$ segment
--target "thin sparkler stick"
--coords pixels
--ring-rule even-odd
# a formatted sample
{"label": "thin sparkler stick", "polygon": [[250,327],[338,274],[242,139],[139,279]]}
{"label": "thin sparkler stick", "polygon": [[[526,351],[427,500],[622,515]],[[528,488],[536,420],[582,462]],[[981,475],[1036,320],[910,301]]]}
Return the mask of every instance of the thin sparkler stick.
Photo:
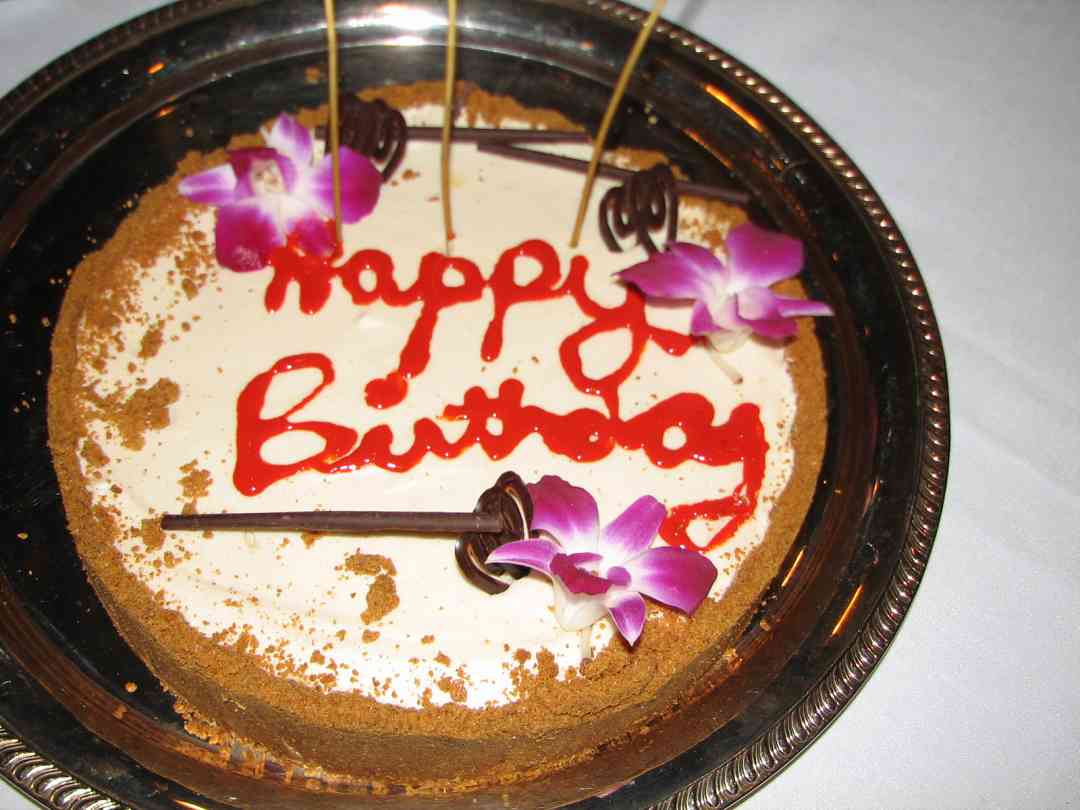
{"label": "thin sparkler stick", "polygon": [[453,103],[456,62],[457,36],[457,0],[448,0],[448,24],[445,69],[444,113],[442,131],[441,160],[441,187],[446,249],[446,253],[450,254],[450,246],[454,236],[450,195],[450,144],[454,113]]}
{"label": "thin sparkler stick", "polygon": [[333,193],[335,232],[336,238],[340,243],[342,236],[342,214],[340,164],[339,146],[340,142],[338,47],[334,4],[334,0],[324,0],[324,4],[327,27],[328,59],[329,137],[332,160]]}
{"label": "thin sparkler stick", "polygon": [[604,144],[615,114],[627,86],[633,70],[654,28],[667,0],[656,0],[653,9],[640,32],[621,73],[599,129],[581,197],[570,243],[571,248],[577,247],[581,233]]}

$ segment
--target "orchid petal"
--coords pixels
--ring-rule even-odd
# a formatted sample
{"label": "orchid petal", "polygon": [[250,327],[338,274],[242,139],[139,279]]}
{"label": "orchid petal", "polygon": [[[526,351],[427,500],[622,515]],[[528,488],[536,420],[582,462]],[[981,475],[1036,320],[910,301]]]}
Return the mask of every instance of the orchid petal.
{"label": "orchid petal", "polygon": [[600,532],[598,549],[609,565],[617,565],[642,553],[650,547],[667,513],[666,507],[654,497],[647,495],[639,498]]}
{"label": "orchid petal", "polygon": [[334,230],[333,223],[325,220],[315,211],[311,211],[292,221],[287,223],[286,228],[287,232],[296,234],[304,251],[310,255],[326,256],[331,254],[336,244],[336,237]]}
{"label": "orchid petal", "polygon": [[709,284],[721,283],[726,285],[730,271],[723,260],[710,249],[688,242],[673,242],[666,246],[665,252],[669,253],[678,261],[687,266],[692,266],[698,275],[708,280]]}
{"label": "orchid petal", "polygon": [[279,153],[275,153],[274,158],[274,162],[280,173],[285,193],[290,194],[295,192],[303,174],[302,164],[297,164],[286,155]]}
{"label": "orchid petal", "polygon": [[[382,176],[370,159],[346,147],[341,147],[339,151],[341,186],[341,208],[342,220],[347,223],[354,223],[371,213],[378,201],[382,185]],[[332,156],[326,155],[309,178],[309,186],[306,190],[312,203],[329,219],[334,215],[333,178],[333,167]]]}
{"label": "orchid petal", "polygon": [[641,634],[646,619],[646,604],[640,595],[633,591],[621,591],[606,600],[607,608],[616,628],[631,646],[635,644]]}
{"label": "orchid petal", "polygon": [[727,237],[726,244],[733,280],[740,287],[747,286],[766,287],[778,281],[798,275],[803,263],[803,247],[799,240],[784,234],[760,228],[749,222],[731,229]]}
{"label": "orchid petal", "polygon": [[313,140],[310,130],[302,125],[294,118],[286,114],[280,114],[269,132],[264,131],[264,137],[269,147],[286,156],[298,166],[310,166],[313,159]]}
{"label": "orchid petal", "polygon": [[613,566],[605,572],[604,577],[614,585],[620,587],[626,587],[630,585],[631,581],[631,577],[628,571],[623,566]]}
{"label": "orchid petal", "polygon": [[743,290],[736,296],[739,316],[758,334],[774,339],[780,339],[794,336],[797,332],[797,325],[795,321],[784,317],[780,309],[778,297],[767,288],[754,287]]}
{"label": "orchid petal", "polygon": [[575,565],[580,566],[587,563],[600,562],[604,559],[602,554],[594,552],[578,552],[565,555],[569,561]]}
{"label": "orchid petal", "polygon": [[[698,312],[692,313],[691,326],[691,334],[710,334],[719,331],[742,331],[750,328],[750,322],[740,316],[737,297],[733,295],[729,295],[718,301],[706,301],[702,306],[707,306],[707,320],[703,313]],[[694,331],[695,321],[699,327],[703,327],[710,323],[715,327],[700,332]]]}
{"label": "orchid petal", "polygon": [[271,250],[285,243],[285,235],[271,211],[254,201],[246,201],[218,208],[215,230],[216,258],[221,265],[237,272],[248,272],[261,269],[266,266]]}
{"label": "orchid petal", "polygon": [[209,170],[183,178],[179,183],[179,192],[193,202],[218,206],[229,204],[237,201],[237,188],[238,182],[236,173],[230,164],[225,164]]}
{"label": "orchid petal", "polygon": [[750,322],[760,320],[766,320],[781,317],[775,295],[768,287],[750,287],[741,291],[735,296],[738,314],[744,321]]}
{"label": "orchid petal", "polygon": [[559,547],[554,542],[544,539],[535,539],[510,542],[499,546],[489,554],[485,562],[489,564],[494,563],[523,565],[550,575],[551,571],[550,564],[553,557],[559,553]]}
{"label": "orchid petal", "polygon": [[699,335],[706,334],[723,329],[724,327],[714,321],[709,309],[704,302],[699,301],[694,304],[691,315],[690,330],[690,335]]}
{"label": "orchid petal", "polygon": [[835,314],[833,310],[827,303],[781,296],[776,296],[778,308],[782,317],[809,316],[830,316]]}
{"label": "orchid petal", "polygon": [[792,337],[797,333],[797,323],[792,319],[784,318],[780,312],[775,295],[767,288],[755,288],[745,289],[736,296],[739,316],[756,333],[764,337],[777,340]]}
{"label": "orchid petal", "polygon": [[580,595],[569,593],[558,578],[552,580],[554,588],[554,612],[557,621],[562,628],[569,631],[581,630],[590,626],[603,617],[607,612],[604,598],[590,595]]}
{"label": "orchid petal", "polygon": [[259,163],[276,162],[278,155],[273,149],[262,147],[232,150],[228,152],[229,161],[237,177],[236,200],[246,199],[256,195],[254,176]]}
{"label": "orchid petal", "polygon": [[577,565],[566,554],[556,554],[552,559],[550,565],[551,575],[559,580],[571,594],[596,596],[606,593],[612,586],[611,582]]}
{"label": "orchid petal", "polygon": [[566,552],[596,551],[596,546],[599,519],[596,501],[590,493],[583,489],[572,485],[557,476],[547,475],[536,483],[527,485],[533,504],[533,517],[530,528],[547,532],[554,537]]}
{"label": "orchid petal", "polygon": [[707,557],[699,553],[676,547],[664,546],[648,550],[643,555],[625,564],[632,577],[630,586],[633,590],[688,613],[692,613],[708,594],[717,575],[716,567]]}
{"label": "orchid petal", "polygon": [[762,337],[774,340],[781,340],[793,337],[797,334],[797,324],[793,319],[782,318],[757,320],[752,322],[753,331]]}
{"label": "orchid petal", "polygon": [[646,260],[618,273],[620,279],[635,286],[648,296],[663,298],[681,299],[698,298],[705,294],[713,285],[713,278],[718,274],[727,274],[724,265],[711,251],[688,243],[673,243],[664,252],[655,253]]}

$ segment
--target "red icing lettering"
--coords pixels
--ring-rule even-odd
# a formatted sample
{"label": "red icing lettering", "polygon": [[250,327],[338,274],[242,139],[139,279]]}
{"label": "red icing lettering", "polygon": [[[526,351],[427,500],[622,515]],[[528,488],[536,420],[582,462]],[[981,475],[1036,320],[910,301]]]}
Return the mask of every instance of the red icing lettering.
{"label": "red icing lettering", "polygon": [[[334,381],[333,365],[325,355],[309,353],[283,358],[267,371],[256,376],[242,391],[237,401],[237,460],[234,470],[234,484],[240,492],[250,495],[259,493],[272,483],[306,469],[320,469],[327,461],[340,457],[355,445],[357,432],[349,428],[324,422],[291,422],[289,417],[312,401],[320,392]],[[268,390],[275,376],[295,370],[313,367],[321,372],[322,380],[313,390],[279,416],[267,420],[261,416]],[[269,463],[263,460],[261,450],[264,444],[274,437],[293,430],[313,432],[324,440],[323,450],[299,462],[282,465]]]}
{"label": "red icing lettering", "polygon": [[[660,535],[670,544],[696,549],[686,530],[693,519],[726,520],[707,547],[723,543],[753,513],[764,474],[767,446],[757,406],[740,404],[723,424],[716,425],[714,405],[696,393],[675,394],[626,421],[620,417],[619,389],[635,370],[649,340],[670,354],[682,355],[693,345],[691,338],[647,324],[644,297],[630,287],[622,304],[608,308],[589,298],[585,285],[588,262],[576,255],[562,284],[558,255],[547,242],[531,239],[504,252],[487,280],[472,261],[432,252],[423,257],[416,282],[403,291],[393,278],[393,260],[380,250],[361,250],[342,263],[340,253],[325,258],[306,255],[291,243],[271,253],[274,275],[265,293],[265,306],[272,312],[282,307],[289,285],[298,284],[301,311],[312,315],[323,308],[336,277],[357,306],[380,301],[392,307],[420,303],[420,313],[400,353],[396,370],[365,383],[365,401],[374,408],[391,408],[407,398],[409,381],[426,370],[440,311],[481,297],[485,288],[491,290],[495,309],[484,333],[480,356],[489,363],[501,354],[504,325],[515,304],[570,297],[590,321],[560,342],[559,359],[569,381],[580,391],[598,397],[604,409],[583,408],[560,414],[527,403],[524,385],[514,378],[503,381],[494,397],[475,385],[466,391],[461,403],[448,403],[440,417],[468,422],[460,439],[450,442],[432,417],[414,422],[412,445],[400,455],[391,451],[394,435],[387,424],[374,425],[361,436],[349,427],[319,421],[293,422],[289,419],[335,380],[331,360],[320,353],[286,357],[247,384],[237,403],[237,461],[233,479],[239,491],[252,495],[299,471],[346,472],[371,464],[392,471],[408,471],[429,454],[451,459],[478,444],[491,459],[506,458],[529,434],[538,433],[551,452],[583,463],[603,459],[617,447],[642,451],[657,467],[674,467],[691,460],[711,467],[741,463],[744,477],[734,493],[716,499],[672,507]],[[631,350],[618,368],[597,380],[584,374],[580,347],[594,336],[617,330],[628,330]],[[322,382],[280,416],[264,420],[261,409],[275,375],[312,367],[322,374]],[[322,450],[294,464],[271,464],[262,459],[261,449],[268,440],[294,429],[315,433],[325,442]],[[519,284],[514,274],[520,260],[536,261],[540,271],[529,283]],[[676,449],[665,446],[664,435],[672,427],[680,429],[686,440]],[[497,431],[488,428],[493,419],[501,424]],[[361,284],[365,274],[374,279],[370,285]]]}

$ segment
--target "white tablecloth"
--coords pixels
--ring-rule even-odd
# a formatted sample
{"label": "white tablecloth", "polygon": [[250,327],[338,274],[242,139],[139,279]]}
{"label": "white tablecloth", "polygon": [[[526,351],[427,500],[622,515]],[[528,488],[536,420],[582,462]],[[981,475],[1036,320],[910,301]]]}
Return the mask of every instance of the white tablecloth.
{"label": "white tablecloth", "polygon": [[[911,612],[883,663],[837,722],[791,766],[745,803],[747,808],[853,808],[1080,807],[1080,409],[1080,362],[1072,296],[1080,296],[1080,228],[1072,195],[1080,186],[1077,137],[1080,121],[1080,4],[1071,0],[891,3],[880,0],[818,0],[814,3],[670,0],[666,15],[752,65],[808,111],[869,176],[907,238],[923,273],[944,335],[951,393],[953,439],[947,502],[930,565]],[[4,92],[51,59],[115,23],[160,4],[154,0],[0,0],[0,92]],[[0,785],[0,807],[30,807],[26,800]]]}

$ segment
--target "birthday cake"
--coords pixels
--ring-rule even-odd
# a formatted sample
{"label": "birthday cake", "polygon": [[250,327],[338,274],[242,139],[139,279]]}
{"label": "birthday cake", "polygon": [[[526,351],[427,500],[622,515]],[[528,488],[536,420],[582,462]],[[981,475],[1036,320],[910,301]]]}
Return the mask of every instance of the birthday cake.
{"label": "birthday cake", "polygon": [[[579,246],[567,247],[583,176],[546,160],[522,160],[459,138],[450,159],[453,239],[445,241],[439,143],[401,134],[380,105],[367,150],[355,131],[341,159],[341,238],[335,238],[328,167],[315,112],[280,117],[221,152],[187,157],[172,180],[147,192],[106,245],[76,268],[56,332],[49,407],[51,444],[73,535],[88,576],[120,632],[177,700],[193,732],[218,742],[240,740],[280,761],[373,783],[444,789],[531,778],[622,740],[723,677],[732,645],[777,574],[808,509],[824,444],[824,384],[812,316],[827,310],[801,298],[802,251],[795,239],[751,225],[737,206],[684,196],[665,250],[639,244],[643,230],[595,227],[597,208],[624,179],[599,181]],[[361,510],[465,512],[508,470],[525,482],[521,534],[455,559],[455,535],[392,531],[164,530],[161,515]],[[464,95],[458,127],[576,131],[570,121],[474,90]],[[440,122],[437,86],[383,90],[413,128]],[[630,175],[662,162],[661,156],[627,150],[606,156]],[[591,147],[570,136],[532,150],[586,161]]]}

